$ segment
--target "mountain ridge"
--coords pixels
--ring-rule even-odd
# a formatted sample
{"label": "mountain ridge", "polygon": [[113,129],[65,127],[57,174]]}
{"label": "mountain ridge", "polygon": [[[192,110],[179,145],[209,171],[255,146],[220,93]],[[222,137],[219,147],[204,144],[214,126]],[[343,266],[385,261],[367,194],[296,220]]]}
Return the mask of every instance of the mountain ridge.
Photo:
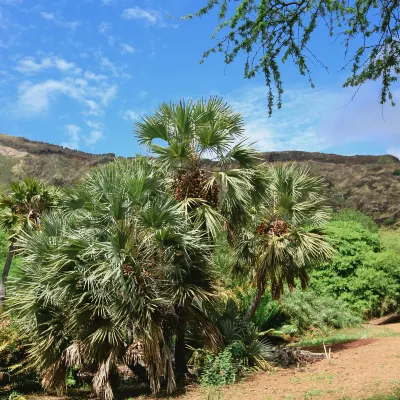
{"label": "mountain ridge", "polygon": [[[331,205],[336,209],[347,207],[356,208],[365,212],[378,222],[393,223],[400,220],[400,176],[395,176],[394,171],[400,170],[400,160],[392,155],[360,155],[348,156],[315,152],[295,151],[274,152],[262,152],[259,157],[269,163],[284,162],[295,162],[301,165],[308,165],[313,172],[322,176],[327,184],[327,192]],[[0,186],[4,186],[14,179],[20,179],[26,176],[33,176],[54,185],[65,186],[76,182],[89,169],[94,166],[107,163],[119,157],[113,153],[99,154],[88,153],[48,143],[30,140],[25,138],[0,134]]]}

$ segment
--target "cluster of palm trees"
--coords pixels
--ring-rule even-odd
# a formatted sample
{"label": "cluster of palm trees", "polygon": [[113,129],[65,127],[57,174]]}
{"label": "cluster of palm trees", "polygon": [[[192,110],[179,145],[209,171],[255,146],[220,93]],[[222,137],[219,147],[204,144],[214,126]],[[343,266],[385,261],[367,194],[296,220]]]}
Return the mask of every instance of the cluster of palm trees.
{"label": "cluster of palm trees", "polygon": [[[113,399],[113,388],[120,364],[126,364],[139,376],[145,374],[154,393],[164,387],[171,393],[187,371],[187,336],[195,336],[205,346],[217,352],[224,344],[223,335],[214,322],[220,302],[215,286],[213,255],[219,251],[217,237],[225,235],[254,288],[254,299],[242,319],[251,320],[265,291],[270,288],[275,299],[282,295],[286,283],[292,289],[298,279],[304,288],[308,282],[308,270],[313,264],[331,256],[331,249],[324,240],[321,229],[329,215],[323,194],[324,184],[305,169],[292,166],[271,167],[262,164],[254,150],[245,144],[243,119],[220,98],[213,97],[208,100],[163,104],[154,114],[146,116],[135,125],[135,133],[140,143],[148,148],[154,157],[138,157],[133,160],[119,160],[91,171],[75,186],[61,192],[32,180],[12,185],[10,193],[0,199],[0,225],[10,233],[10,254],[21,253],[23,263],[18,278],[10,282],[6,306],[21,331],[29,340],[29,354],[32,365],[41,374],[44,388],[65,392],[65,379],[68,368],[74,367],[93,374],[93,388],[99,398]],[[8,274],[8,262],[3,275]]]}

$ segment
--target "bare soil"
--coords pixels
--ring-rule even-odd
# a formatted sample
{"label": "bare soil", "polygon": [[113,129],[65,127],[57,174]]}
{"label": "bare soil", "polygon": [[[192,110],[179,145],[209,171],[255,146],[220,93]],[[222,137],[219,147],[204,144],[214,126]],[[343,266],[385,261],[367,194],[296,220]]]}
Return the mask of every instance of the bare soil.
{"label": "bare soil", "polygon": [[[400,337],[383,337],[374,339],[363,339],[343,344],[336,344],[331,346],[332,356],[331,360],[323,360],[303,368],[283,369],[268,373],[259,373],[238,384],[223,389],[220,394],[223,400],[241,400],[245,399],[262,400],[349,399],[364,399],[375,394],[389,394],[400,385]],[[206,398],[204,392],[198,388],[193,388],[178,398],[182,400],[202,400]],[[400,332],[400,323],[378,327],[374,327],[374,332],[379,333],[379,329]]]}

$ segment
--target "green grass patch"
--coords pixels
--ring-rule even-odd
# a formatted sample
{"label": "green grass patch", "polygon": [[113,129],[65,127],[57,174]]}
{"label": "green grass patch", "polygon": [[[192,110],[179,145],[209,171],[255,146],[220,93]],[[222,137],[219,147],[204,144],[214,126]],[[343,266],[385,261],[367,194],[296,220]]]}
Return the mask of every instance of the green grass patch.
{"label": "green grass patch", "polygon": [[373,338],[386,337],[393,337],[400,336],[400,333],[394,331],[389,328],[385,328],[379,331],[370,327],[362,327],[362,328],[343,330],[337,332],[330,335],[323,335],[316,337],[304,337],[298,342],[293,345],[300,347],[307,347],[320,346],[324,344],[329,345],[340,343],[344,343],[353,341],[361,339]]}

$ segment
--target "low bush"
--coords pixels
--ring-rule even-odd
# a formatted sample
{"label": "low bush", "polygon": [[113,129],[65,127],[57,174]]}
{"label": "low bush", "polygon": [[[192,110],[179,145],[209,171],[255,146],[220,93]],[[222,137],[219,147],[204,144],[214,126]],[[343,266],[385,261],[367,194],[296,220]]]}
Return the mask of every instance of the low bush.
{"label": "low bush", "polygon": [[[393,250],[393,246],[386,244],[385,240],[388,236],[376,231],[374,222],[353,212],[347,212],[334,217],[333,221],[327,224],[326,231],[329,240],[336,250],[334,258],[330,261],[316,266],[311,273],[310,286],[319,296],[340,299],[346,302],[354,310],[366,317],[380,316],[397,310],[400,299],[400,253]],[[400,233],[393,233],[392,236],[396,236],[398,242],[400,239]]]}
{"label": "low bush", "polygon": [[400,176],[400,169],[396,169],[393,171],[393,175],[398,176]]}
{"label": "low bush", "polygon": [[371,232],[377,233],[379,229],[378,225],[367,215],[360,211],[352,209],[344,209],[338,212],[332,214],[332,221],[342,221],[355,222],[360,224],[366,229]]}
{"label": "low bush", "polygon": [[291,326],[300,334],[308,330],[312,330],[316,329],[325,332],[333,329],[337,329],[359,325],[362,321],[359,315],[350,309],[348,305],[343,301],[336,299],[319,296],[314,292],[310,290],[303,291],[297,290],[289,294],[287,294],[281,299],[280,306],[281,311],[287,318]]}

